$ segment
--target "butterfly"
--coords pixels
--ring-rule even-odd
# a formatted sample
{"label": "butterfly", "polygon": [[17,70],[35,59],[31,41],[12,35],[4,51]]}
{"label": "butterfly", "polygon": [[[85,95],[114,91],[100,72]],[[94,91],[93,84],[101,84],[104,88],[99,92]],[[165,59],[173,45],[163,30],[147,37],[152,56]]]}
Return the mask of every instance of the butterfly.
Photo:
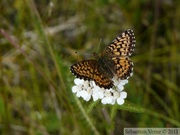
{"label": "butterfly", "polygon": [[70,71],[78,78],[91,81],[94,80],[95,84],[102,88],[109,89],[113,87],[114,83],[113,79],[120,80],[128,79],[131,75],[133,71],[133,65],[134,67],[132,60],[129,58],[134,50],[135,44],[136,42],[133,30],[129,29],[123,32],[112,41],[100,55],[94,52],[93,54],[95,58],[96,59],[89,60],[85,60],[78,62],[74,64],[70,67]]}

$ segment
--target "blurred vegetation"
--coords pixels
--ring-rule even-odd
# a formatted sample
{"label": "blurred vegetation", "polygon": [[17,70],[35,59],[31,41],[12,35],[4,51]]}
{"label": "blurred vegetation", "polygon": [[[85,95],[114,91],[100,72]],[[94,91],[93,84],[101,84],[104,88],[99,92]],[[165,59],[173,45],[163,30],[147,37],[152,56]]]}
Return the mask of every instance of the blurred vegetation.
{"label": "blurred vegetation", "polygon": [[[124,0],[74,1],[69,0],[65,1],[51,0],[1,0],[0,3],[0,61],[0,134],[37,135],[79,135],[84,134],[88,135],[109,134],[114,135],[123,133],[123,128],[128,127],[180,127],[180,66],[180,1],[176,0],[146,0],[128,1]],[[123,106],[115,105],[103,105],[99,102],[86,102],[78,98],[71,92],[74,76],[69,72],[69,68],[73,63],[83,59],[90,59],[93,51],[100,52],[119,34],[123,31],[130,28],[134,30],[136,38],[136,45],[135,50],[131,58],[134,63],[134,75],[129,79],[129,83],[124,87],[128,94],[126,102]]]}

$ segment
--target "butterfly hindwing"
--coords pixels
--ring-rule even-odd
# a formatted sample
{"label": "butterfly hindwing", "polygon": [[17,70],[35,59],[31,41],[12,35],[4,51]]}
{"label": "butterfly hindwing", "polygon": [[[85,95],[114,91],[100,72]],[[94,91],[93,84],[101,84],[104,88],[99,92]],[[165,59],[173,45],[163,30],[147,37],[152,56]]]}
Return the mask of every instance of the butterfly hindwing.
{"label": "butterfly hindwing", "polygon": [[119,78],[123,80],[123,79],[127,79],[130,75],[131,77],[131,74],[133,70],[133,63],[130,59],[129,57],[113,57],[112,59],[114,63],[114,69],[116,78],[120,79]]}

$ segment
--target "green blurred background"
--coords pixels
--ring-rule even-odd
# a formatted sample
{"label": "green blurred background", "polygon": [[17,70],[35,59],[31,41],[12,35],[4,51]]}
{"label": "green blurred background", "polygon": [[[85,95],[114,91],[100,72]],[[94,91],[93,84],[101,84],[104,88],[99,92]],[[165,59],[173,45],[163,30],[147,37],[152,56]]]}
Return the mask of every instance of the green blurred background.
{"label": "green blurred background", "polygon": [[[128,127],[180,127],[180,43],[180,0],[174,0],[101,0],[97,1],[69,0],[60,1],[56,0],[1,0],[0,3],[0,94],[0,134],[17,135],[80,135],[84,134],[89,135],[108,134],[112,135],[123,134],[123,128]],[[69,71],[69,67],[74,63],[81,60],[93,58],[92,53],[95,51],[99,53],[119,34],[123,31],[130,28],[134,30],[136,41],[136,45],[135,50],[131,58],[134,63],[134,75],[129,79],[129,83],[124,87],[128,95],[126,102],[123,106],[115,105],[102,105],[100,101],[94,103],[93,101],[85,102],[82,98],[78,99],[71,91],[73,84],[74,77]]]}

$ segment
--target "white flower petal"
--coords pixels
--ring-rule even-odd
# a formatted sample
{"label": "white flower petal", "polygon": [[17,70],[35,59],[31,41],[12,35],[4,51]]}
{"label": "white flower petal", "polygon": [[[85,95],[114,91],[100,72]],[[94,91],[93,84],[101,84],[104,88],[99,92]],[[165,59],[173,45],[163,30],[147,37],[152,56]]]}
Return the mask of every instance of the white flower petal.
{"label": "white flower petal", "polygon": [[93,92],[91,87],[88,87],[87,91],[89,95],[92,95],[92,91]]}
{"label": "white flower petal", "polygon": [[75,84],[77,85],[81,85],[85,82],[84,81],[83,79],[75,78],[74,81]]}
{"label": "white flower petal", "polygon": [[115,86],[117,86],[118,85],[120,81],[115,77],[112,78],[113,81]]}
{"label": "white flower petal", "polygon": [[104,96],[104,91],[102,90],[98,92],[99,99],[102,99]]}
{"label": "white flower petal", "polygon": [[107,102],[107,98],[103,98],[101,101],[102,104],[107,104],[108,100]]}
{"label": "white flower petal", "polygon": [[94,94],[92,95],[93,101],[97,101],[99,98],[100,97],[96,94]]}
{"label": "white flower petal", "polygon": [[124,88],[124,86],[120,83],[117,87],[119,91],[122,91]]}
{"label": "white flower petal", "polygon": [[117,101],[118,104],[120,105],[124,104],[124,99],[122,98],[118,98]]}
{"label": "white flower petal", "polygon": [[81,97],[86,101],[89,101],[91,97],[88,92],[83,90],[83,91],[80,92]]}
{"label": "white flower petal", "polygon": [[88,87],[89,89],[89,81],[84,81],[83,83],[83,87],[87,89]]}
{"label": "white flower petal", "polygon": [[91,81],[91,85],[94,87],[100,87],[96,85],[94,81]]}
{"label": "white flower petal", "polygon": [[94,100],[102,99],[104,96],[104,92],[102,91],[96,91],[98,92],[94,92],[92,96],[94,97],[92,98],[96,98]]}
{"label": "white flower petal", "polygon": [[79,87],[77,86],[73,86],[72,88],[72,92],[75,93],[78,91]]}
{"label": "white flower petal", "polygon": [[81,97],[81,91],[77,91],[76,95],[78,98]]}
{"label": "white flower petal", "polygon": [[128,81],[127,79],[125,80],[120,80],[120,84],[123,85],[124,85],[129,82]]}
{"label": "white flower petal", "polygon": [[105,91],[105,95],[104,93],[105,97],[111,97],[111,92],[106,90]]}
{"label": "white flower petal", "polygon": [[116,101],[113,97],[112,99],[112,102],[110,104],[114,105]]}
{"label": "white flower petal", "polygon": [[108,97],[105,97],[100,101],[104,104],[112,104],[114,101],[112,97],[112,96]]}
{"label": "white flower petal", "polygon": [[104,96],[104,89],[97,86],[92,89],[93,91],[92,96],[94,101],[99,100],[97,99],[102,99]]}
{"label": "white flower petal", "polygon": [[120,97],[124,99],[127,98],[127,92],[124,92],[124,91],[120,93]]}
{"label": "white flower petal", "polygon": [[120,92],[119,91],[115,91],[113,94],[113,97],[116,99],[120,97]]}

